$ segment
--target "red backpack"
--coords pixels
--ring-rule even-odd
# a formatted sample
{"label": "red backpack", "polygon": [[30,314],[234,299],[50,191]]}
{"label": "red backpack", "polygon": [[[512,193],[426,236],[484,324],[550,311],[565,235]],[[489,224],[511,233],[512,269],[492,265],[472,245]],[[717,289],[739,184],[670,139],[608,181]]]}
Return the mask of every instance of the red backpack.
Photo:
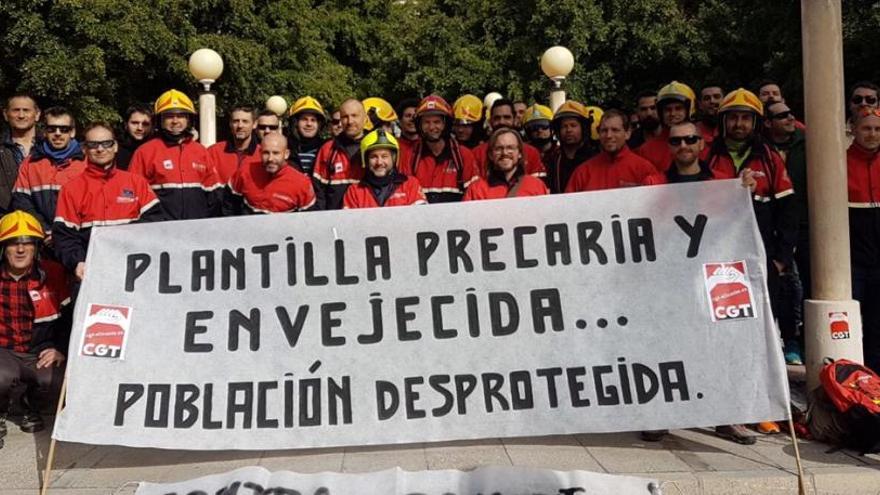
{"label": "red backpack", "polygon": [[847,429],[845,444],[864,453],[880,452],[880,376],[864,366],[852,361],[842,359],[827,364],[820,373],[820,380],[827,396],[841,414]]}

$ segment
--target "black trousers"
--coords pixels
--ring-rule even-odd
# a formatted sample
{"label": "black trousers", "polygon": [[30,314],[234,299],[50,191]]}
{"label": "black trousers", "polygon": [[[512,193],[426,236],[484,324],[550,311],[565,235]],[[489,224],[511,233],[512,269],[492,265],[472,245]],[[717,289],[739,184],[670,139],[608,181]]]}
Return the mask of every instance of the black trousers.
{"label": "black trousers", "polygon": [[36,364],[39,357],[35,354],[17,352],[7,349],[0,349],[0,414],[5,413],[9,406],[12,390],[20,385],[26,385],[29,396],[41,399],[46,402],[51,403],[57,399],[64,376],[64,367],[53,367],[37,369]]}
{"label": "black trousers", "polygon": [[853,298],[859,302],[862,319],[863,331],[863,340],[864,364],[876,372],[880,372],[880,267],[866,267],[853,264],[852,269],[852,278]]}

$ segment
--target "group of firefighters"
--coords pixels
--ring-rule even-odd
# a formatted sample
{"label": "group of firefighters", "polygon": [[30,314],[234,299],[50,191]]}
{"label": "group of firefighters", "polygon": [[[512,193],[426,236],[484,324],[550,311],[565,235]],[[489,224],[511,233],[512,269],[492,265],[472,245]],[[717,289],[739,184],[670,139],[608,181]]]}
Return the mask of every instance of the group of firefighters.
{"label": "group of firefighters", "polygon": [[[41,111],[32,97],[20,94],[8,98],[4,114],[8,127],[0,151],[0,238],[4,250],[0,272],[0,447],[5,433],[6,410],[21,412],[20,428],[33,432],[43,427],[37,406],[39,392],[58,386],[70,329],[69,301],[86,274],[85,262],[91,228],[140,222],[339,209],[385,207],[556,194],[739,177],[753,196],[753,209],[767,255],[770,299],[780,327],[786,361],[800,364],[799,307],[810,284],[806,204],[805,131],[773,82],[762,85],[757,93],[741,88],[724,94],[719,86],[705,86],[698,95],[688,86],[675,80],[656,92],[641,93],[631,114],[617,108],[589,107],[571,99],[554,111],[540,104],[527,105],[502,98],[486,101],[464,94],[451,105],[438,95],[403,101],[395,108],[383,98],[348,99],[329,114],[316,99],[306,95],[291,105],[287,118],[243,104],[227,110],[230,138],[206,148],[197,140],[195,106],[186,94],[172,89],[159,96],[152,108],[135,105],[126,112],[121,133],[105,122],[92,122],[79,130],[72,112],[60,106]],[[880,371],[880,315],[874,315],[880,283],[880,164],[880,115],[877,86],[862,82],[851,93],[847,134],[853,140],[848,152],[854,296],[863,304],[866,364]],[[718,434],[741,443],[754,443],[754,437],[741,425],[718,426]],[[659,440],[665,432],[643,432],[643,439]],[[773,423],[759,425],[762,432],[778,431]]]}

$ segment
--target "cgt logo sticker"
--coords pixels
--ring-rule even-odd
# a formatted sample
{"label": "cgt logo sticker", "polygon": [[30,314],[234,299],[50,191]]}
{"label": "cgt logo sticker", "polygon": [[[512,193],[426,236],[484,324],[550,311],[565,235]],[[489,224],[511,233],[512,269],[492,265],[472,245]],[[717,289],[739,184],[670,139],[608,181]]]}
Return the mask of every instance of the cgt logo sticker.
{"label": "cgt logo sticker", "polygon": [[131,316],[131,307],[96,304],[89,304],[85,324],[85,329],[80,350],[80,355],[106,358],[123,359],[126,337],[130,328]]}
{"label": "cgt logo sticker", "polygon": [[749,318],[756,318],[755,306],[750,283],[748,277],[745,260],[725,263],[710,263],[704,264],[704,281],[710,304],[710,312],[713,322]]}
{"label": "cgt logo sticker", "polygon": [[848,312],[828,312],[829,323],[829,327],[831,334],[831,339],[835,340],[850,339],[850,329],[848,319]]}

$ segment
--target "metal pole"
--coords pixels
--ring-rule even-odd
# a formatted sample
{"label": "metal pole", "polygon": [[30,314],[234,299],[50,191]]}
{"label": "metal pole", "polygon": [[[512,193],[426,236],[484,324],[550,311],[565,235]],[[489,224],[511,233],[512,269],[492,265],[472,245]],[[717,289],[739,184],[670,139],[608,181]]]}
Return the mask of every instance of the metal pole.
{"label": "metal pole", "polygon": [[852,300],[848,221],[847,176],[845,145],[843,60],[841,6],[840,0],[801,0],[803,61],[806,123],[809,130],[807,141],[808,191],[813,299],[805,302],[805,326],[807,381],[810,390],[819,385],[818,375],[824,358],[844,358],[862,362],[861,321],[858,302]]}
{"label": "metal pole", "polygon": [[200,124],[199,133],[199,142],[206,147],[213,145],[216,141],[216,99],[214,94],[209,91],[204,91],[199,96],[199,119]]}
{"label": "metal pole", "polygon": [[562,89],[562,83],[565,78],[559,77],[561,78],[553,78],[553,88],[550,93],[550,108],[554,114],[560,106],[564,103],[566,99],[566,95],[564,89]]}

